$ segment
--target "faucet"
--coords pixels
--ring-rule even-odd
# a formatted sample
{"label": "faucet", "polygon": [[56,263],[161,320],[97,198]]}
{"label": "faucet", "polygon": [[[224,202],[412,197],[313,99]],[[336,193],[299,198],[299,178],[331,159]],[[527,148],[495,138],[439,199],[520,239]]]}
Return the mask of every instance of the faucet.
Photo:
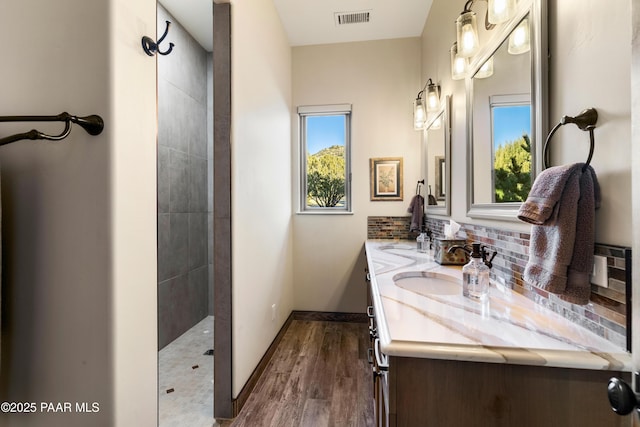
{"label": "faucet", "polygon": [[427,237],[429,241],[429,249],[433,249],[433,233],[431,229],[427,228],[426,233]]}
{"label": "faucet", "polygon": [[497,251],[493,251],[491,255],[487,251],[487,247],[478,243],[474,243],[470,245],[454,245],[449,248],[448,253],[452,253],[460,249],[465,251],[469,255],[476,258],[482,258],[483,262],[488,268],[492,268],[493,264],[491,263],[497,254]]}

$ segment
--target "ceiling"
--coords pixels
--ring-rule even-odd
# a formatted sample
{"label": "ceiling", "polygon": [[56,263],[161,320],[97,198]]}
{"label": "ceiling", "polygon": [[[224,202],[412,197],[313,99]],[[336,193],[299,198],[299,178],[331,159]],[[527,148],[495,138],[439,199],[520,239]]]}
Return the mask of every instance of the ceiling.
{"label": "ceiling", "polygon": [[[417,37],[421,35],[431,4],[433,0],[273,0],[287,34],[291,46],[335,43],[372,40],[411,37]],[[335,18],[336,14],[346,12],[369,12],[369,23],[351,23],[338,25]]]}
{"label": "ceiling", "polygon": [[[410,37],[417,37],[421,34],[433,0],[272,0],[282,21],[291,46],[312,45]],[[158,0],[208,52],[212,50],[212,0]],[[359,18],[368,18],[368,22],[349,23]],[[342,15],[341,22],[337,19],[336,14],[346,14]]]}
{"label": "ceiling", "polygon": [[[213,22],[213,0],[157,0],[198,42],[205,50],[211,52],[213,48],[213,38],[212,34]],[[164,28],[164,24],[159,27]]]}

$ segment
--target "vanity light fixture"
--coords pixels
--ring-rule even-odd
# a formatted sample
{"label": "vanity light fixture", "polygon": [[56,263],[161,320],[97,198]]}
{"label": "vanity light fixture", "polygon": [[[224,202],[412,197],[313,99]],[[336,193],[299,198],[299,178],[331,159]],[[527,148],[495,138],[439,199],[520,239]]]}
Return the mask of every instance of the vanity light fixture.
{"label": "vanity light fixture", "polygon": [[515,55],[525,53],[530,50],[530,35],[528,18],[524,18],[520,23],[513,31],[509,37],[508,50],[509,53]]}
{"label": "vanity light fixture", "polygon": [[457,42],[454,42],[450,50],[451,66],[451,76],[453,80],[460,80],[465,78],[467,72],[468,64],[467,58],[463,57],[458,54],[457,47]]}
{"label": "vanity light fixture", "polygon": [[493,57],[494,56],[492,56],[484,63],[476,73],[473,78],[485,78],[489,77],[493,74],[494,70],[493,63],[494,65]]}
{"label": "vanity light fixture", "polygon": [[434,84],[431,78],[428,79],[427,87],[426,91],[427,91],[426,99],[427,103],[426,108],[427,112],[435,112],[440,110],[440,88],[438,85]]}
{"label": "vanity light fixture", "polygon": [[414,130],[423,130],[426,120],[427,116],[425,108],[424,101],[422,97],[424,90],[421,90],[418,94],[413,104],[414,128]]}

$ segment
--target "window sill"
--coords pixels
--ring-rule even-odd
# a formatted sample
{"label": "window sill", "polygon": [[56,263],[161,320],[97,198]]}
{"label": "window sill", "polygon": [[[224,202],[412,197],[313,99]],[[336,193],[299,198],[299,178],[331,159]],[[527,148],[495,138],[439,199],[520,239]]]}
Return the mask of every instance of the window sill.
{"label": "window sill", "polygon": [[339,210],[332,211],[328,210],[326,211],[298,211],[297,210],[296,215],[352,215],[355,213],[352,211],[337,211]]}

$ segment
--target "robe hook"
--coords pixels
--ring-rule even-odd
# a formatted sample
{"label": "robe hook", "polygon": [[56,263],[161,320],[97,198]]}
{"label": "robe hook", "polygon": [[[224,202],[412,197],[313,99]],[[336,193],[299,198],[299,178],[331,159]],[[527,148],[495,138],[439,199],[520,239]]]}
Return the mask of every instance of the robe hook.
{"label": "robe hook", "polygon": [[159,51],[159,44],[164,40],[168,33],[171,22],[166,20],[166,28],[162,36],[155,42],[149,37],[145,35],[142,39],[142,45],[143,49],[148,56],[154,56],[156,52],[161,55],[168,55],[172,50],[174,46],[174,43],[169,43],[169,48],[165,52]]}

